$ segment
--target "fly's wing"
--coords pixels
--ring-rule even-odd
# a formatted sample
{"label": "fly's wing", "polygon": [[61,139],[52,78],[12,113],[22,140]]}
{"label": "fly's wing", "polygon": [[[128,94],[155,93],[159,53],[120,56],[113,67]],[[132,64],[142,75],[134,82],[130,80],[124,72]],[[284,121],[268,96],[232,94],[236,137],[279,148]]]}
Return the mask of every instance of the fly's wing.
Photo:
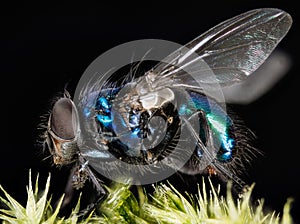
{"label": "fly's wing", "polygon": [[287,13],[279,9],[269,8],[262,8],[249,11],[225,21],[217,25],[168,56],[151,70],[152,80],[151,86],[170,86],[181,87],[196,90],[202,89],[199,85],[208,85],[212,88],[218,88],[232,85],[243,80],[253,73],[266,59],[286,34],[290,28],[292,23],[292,17]]}
{"label": "fly's wing", "polygon": [[[282,10],[270,8],[263,8],[249,11],[232,18],[217,25],[168,56],[147,73],[145,80],[148,84],[150,90],[159,90],[166,87],[197,91],[213,97],[215,101],[224,102],[224,97],[222,91],[224,87],[229,87],[246,79],[260,67],[287,33],[291,26],[292,22],[291,16]],[[201,159],[201,164],[194,170],[188,167],[188,172],[193,172],[197,173],[215,160],[218,147],[206,146],[201,146],[201,139],[196,135],[200,132],[197,130],[198,122],[189,117],[183,122],[189,130],[197,138],[197,144],[203,151]],[[215,127],[219,133],[226,133],[226,126],[218,125],[222,123],[226,124],[227,120],[226,116],[217,116],[221,114],[209,101],[211,113],[218,118],[218,123]],[[225,168],[216,161],[214,164],[226,177],[234,177],[235,182],[239,183],[241,182],[234,174],[237,172],[229,166]],[[179,141],[179,148],[186,149],[190,147],[180,144],[185,144],[185,141]],[[186,105],[190,105],[193,100],[186,103]],[[231,163],[233,168],[236,163]],[[195,103],[195,109],[197,109],[197,103]],[[176,164],[176,159],[172,162]]]}
{"label": "fly's wing", "polygon": [[248,104],[254,102],[270,90],[282,77],[288,73],[292,66],[292,59],[288,53],[275,49],[274,51],[260,67],[248,78],[242,81],[235,85],[222,88],[222,89],[226,103],[237,104]]}

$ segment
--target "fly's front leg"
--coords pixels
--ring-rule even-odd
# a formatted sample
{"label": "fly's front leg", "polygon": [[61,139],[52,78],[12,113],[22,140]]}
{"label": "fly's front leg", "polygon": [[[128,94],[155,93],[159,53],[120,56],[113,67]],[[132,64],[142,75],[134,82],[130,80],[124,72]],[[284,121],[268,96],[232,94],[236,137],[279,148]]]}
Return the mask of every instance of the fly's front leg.
{"label": "fly's front leg", "polygon": [[97,207],[96,206],[102,201],[107,194],[107,193],[103,187],[102,188],[101,182],[95,175],[93,171],[91,169],[88,164],[88,160],[84,159],[80,154],[78,159],[80,164],[80,165],[76,171],[74,172],[73,179],[73,186],[78,189],[84,186],[84,184],[88,178],[89,178],[95,188],[97,192],[97,196],[95,200],[87,206],[84,210],[80,211],[79,216],[83,216],[87,214]]}
{"label": "fly's front leg", "polygon": [[[79,155],[79,161],[81,165],[81,168],[79,169],[80,173],[87,177],[86,178],[85,180],[89,177],[96,189],[98,193],[102,194],[106,194],[106,192],[100,183],[101,181],[96,177],[94,173],[90,168],[88,165],[88,161],[83,158],[83,157]],[[84,177],[80,177],[83,178],[84,180]]]}
{"label": "fly's front leg", "polygon": [[88,178],[89,173],[88,175],[87,168],[88,163],[87,161],[84,163],[76,166],[74,172],[73,170],[72,183],[73,187],[78,190],[79,189],[83,187],[85,183]]}
{"label": "fly's front leg", "polygon": [[[64,192],[64,198],[62,203],[60,207],[60,210],[64,210],[65,207],[69,205],[73,197],[75,188],[77,190],[78,190],[82,188],[88,178],[88,173],[87,173],[85,168],[87,164],[88,163],[81,165],[77,163],[72,168],[70,172],[66,186]],[[54,207],[56,208],[59,202],[60,201],[57,201]]]}
{"label": "fly's front leg", "polygon": [[[70,203],[73,197],[74,193],[73,179],[74,173],[77,168],[77,166],[74,166],[71,170],[68,179],[64,192],[64,196],[62,204],[60,206],[60,210],[64,210]],[[57,200],[54,206],[55,210],[60,202],[60,200]]]}

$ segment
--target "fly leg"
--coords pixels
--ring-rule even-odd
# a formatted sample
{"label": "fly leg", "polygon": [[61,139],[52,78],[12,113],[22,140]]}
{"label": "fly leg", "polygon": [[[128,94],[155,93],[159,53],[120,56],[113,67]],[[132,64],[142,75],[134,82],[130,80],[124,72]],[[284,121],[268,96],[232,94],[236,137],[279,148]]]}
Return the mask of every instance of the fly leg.
{"label": "fly leg", "polygon": [[[66,186],[64,192],[64,197],[61,205],[60,206],[60,210],[64,210],[70,203],[74,195],[75,189],[78,190],[84,186],[84,184],[88,178],[87,174],[85,170],[85,164],[81,165],[77,163],[72,168],[70,172]],[[59,202],[59,200],[55,203],[54,207],[56,208]]]}
{"label": "fly leg", "polygon": [[[213,149],[213,141],[207,140],[209,138],[213,139],[212,138],[212,134],[207,122],[207,120],[205,116],[205,112],[201,110],[199,110],[192,115],[188,119],[183,117],[182,119],[192,138],[196,141],[195,150],[193,157],[193,158],[197,162],[187,166],[184,172],[190,174],[198,174],[203,173],[203,172],[208,165],[215,159],[215,154],[216,154]],[[194,118],[198,119],[201,126],[199,131],[194,128],[192,124],[193,124],[193,120],[191,119],[196,119]],[[201,129],[204,133],[201,137],[200,136]]]}
{"label": "fly leg", "polygon": [[[76,166],[74,166],[70,172],[66,186],[64,192],[64,197],[61,205],[60,206],[60,210],[63,210],[68,206],[72,199],[74,194],[73,177],[74,173],[76,169]],[[55,203],[54,208],[57,208],[58,205],[60,200],[59,200]]]}
{"label": "fly leg", "polygon": [[107,193],[103,187],[102,188],[101,182],[96,176],[89,166],[88,165],[88,161],[83,158],[83,157],[79,155],[79,163],[81,164],[78,170],[74,173],[73,178],[73,186],[78,189],[82,187],[87,179],[89,178],[95,188],[97,192],[97,195],[95,200],[91,203],[84,209],[80,211],[78,215],[80,216],[84,216],[86,215],[96,208],[97,205],[104,199],[107,194]]}
{"label": "fly leg", "polygon": [[[225,183],[229,181],[227,180],[229,179],[233,181],[232,187],[232,190],[234,194],[238,195],[238,197],[242,197],[245,192],[248,191],[249,187],[247,184],[236,175],[225,168],[223,164],[221,164],[216,160],[215,155],[212,161],[211,160],[211,165],[207,165],[206,172],[211,176],[213,175],[218,177],[221,181]],[[210,151],[215,150],[213,135],[210,127],[206,118],[206,115],[204,111],[200,111],[199,116],[202,123],[203,121],[203,126],[205,133],[206,143],[206,147],[212,150],[208,150]]]}
{"label": "fly leg", "polygon": [[216,159],[217,151],[214,141],[212,131],[210,127],[204,111],[200,110],[192,115],[191,117],[198,116],[204,135],[201,139],[199,135],[200,134],[195,131],[190,122],[189,119],[184,119],[185,124],[191,133],[193,137],[196,141],[197,147],[195,153],[196,157],[198,157],[199,163],[207,163],[205,170],[198,168],[200,167],[195,167],[193,172],[189,171],[189,173],[194,173],[194,174],[206,172],[210,176],[217,176],[219,180],[220,180],[224,183],[228,182],[228,180],[233,180],[232,190],[234,194],[238,195],[238,197],[242,197],[249,187],[247,184],[236,175],[228,169]]}

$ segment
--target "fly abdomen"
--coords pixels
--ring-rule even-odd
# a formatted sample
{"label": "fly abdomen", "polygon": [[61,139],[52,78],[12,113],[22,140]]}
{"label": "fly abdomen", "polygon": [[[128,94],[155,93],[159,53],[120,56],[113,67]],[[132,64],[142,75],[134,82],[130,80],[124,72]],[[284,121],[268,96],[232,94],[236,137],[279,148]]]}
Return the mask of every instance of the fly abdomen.
{"label": "fly abdomen", "polygon": [[[197,134],[198,141],[202,141],[196,145],[195,154],[198,158],[200,162],[207,163],[213,162],[215,160],[222,162],[230,162],[234,156],[235,146],[234,124],[232,120],[227,113],[225,108],[224,108],[213,100],[206,96],[195,92],[189,92],[189,99],[185,102],[181,103],[179,107],[179,111],[180,115],[188,117],[188,120],[193,117],[197,117],[199,124],[198,130],[194,130]],[[211,161],[204,161],[208,159]]]}

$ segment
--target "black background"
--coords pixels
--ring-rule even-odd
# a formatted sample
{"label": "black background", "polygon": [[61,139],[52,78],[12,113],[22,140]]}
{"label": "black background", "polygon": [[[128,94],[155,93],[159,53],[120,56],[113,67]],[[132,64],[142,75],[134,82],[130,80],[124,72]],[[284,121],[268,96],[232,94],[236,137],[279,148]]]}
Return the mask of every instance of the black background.
{"label": "black background", "polygon": [[248,10],[263,7],[281,8],[292,15],[294,22],[290,31],[278,47],[291,56],[293,64],[288,73],[273,89],[257,101],[249,105],[239,106],[238,110],[248,126],[254,131],[258,138],[257,145],[265,153],[265,157],[259,158],[253,163],[253,168],[249,171],[250,181],[256,183],[254,194],[258,198],[264,198],[267,206],[280,212],[287,198],[291,196],[295,200],[292,210],[295,221],[299,222],[300,200],[300,178],[299,133],[299,96],[298,92],[299,78],[299,65],[297,56],[299,52],[299,17],[296,2],[289,1],[210,1],[193,4],[186,1],[178,3],[174,0],[170,5],[157,2],[141,2],[132,5],[119,3],[101,4],[93,2],[77,3],[63,1],[59,3],[51,2],[38,3],[25,1],[13,3],[1,7],[0,36],[1,107],[0,184],[17,199],[23,201],[26,194],[25,186],[28,182],[28,169],[32,169],[34,177],[38,171],[43,182],[51,170],[52,174],[52,188],[62,189],[66,179],[67,170],[63,169],[59,170],[51,165],[51,159],[41,161],[46,156],[36,145],[37,136],[41,134],[37,129],[43,115],[49,108],[49,102],[57,93],[62,91],[67,82],[74,86],[86,68],[97,56],[113,47],[129,41],[150,38],[168,40],[184,44],[218,23]]}

